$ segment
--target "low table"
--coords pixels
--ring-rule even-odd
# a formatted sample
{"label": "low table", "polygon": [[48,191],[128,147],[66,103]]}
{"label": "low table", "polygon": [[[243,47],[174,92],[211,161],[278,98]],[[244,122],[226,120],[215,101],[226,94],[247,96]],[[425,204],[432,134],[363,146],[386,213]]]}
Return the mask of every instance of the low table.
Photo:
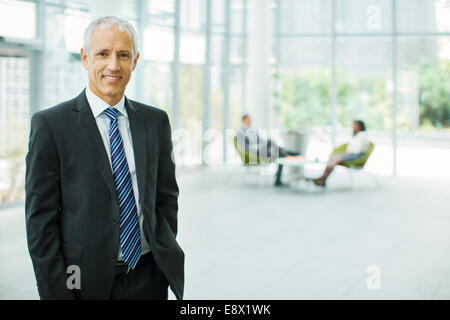
{"label": "low table", "polygon": [[280,164],[284,167],[298,168],[297,173],[288,183],[295,181],[302,180],[309,181],[307,180],[312,180],[312,178],[307,178],[304,174],[304,169],[305,165],[309,164],[313,164],[326,166],[329,162],[319,161],[318,159],[312,160],[307,158],[303,156],[287,156],[289,157],[280,158],[276,160],[276,164]]}

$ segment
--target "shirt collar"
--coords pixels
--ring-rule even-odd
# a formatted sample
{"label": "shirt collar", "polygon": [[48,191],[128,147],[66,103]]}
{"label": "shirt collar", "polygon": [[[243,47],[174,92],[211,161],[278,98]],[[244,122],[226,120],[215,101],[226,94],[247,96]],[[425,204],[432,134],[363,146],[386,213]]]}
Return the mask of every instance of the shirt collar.
{"label": "shirt collar", "polygon": [[110,106],[109,104],[93,93],[91,89],[87,86],[85,91],[86,95],[86,97],[90,106],[94,116],[94,118],[96,118],[103,113],[106,108],[112,107],[118,110],[120,114],[127,116],[127,112],[125,106],[125,95],[123,96],[122,97],[120,101],[115,105],[114,106]]}

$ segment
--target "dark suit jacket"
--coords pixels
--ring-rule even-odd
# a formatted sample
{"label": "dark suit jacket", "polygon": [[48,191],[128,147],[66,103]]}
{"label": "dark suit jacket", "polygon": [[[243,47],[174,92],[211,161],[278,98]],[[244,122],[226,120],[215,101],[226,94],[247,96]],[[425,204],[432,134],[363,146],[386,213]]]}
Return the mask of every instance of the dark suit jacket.
{"label": "dark suit jacket", "polygon": [[[114,181],[106,151],[84,91],[78,97],[49,109],[38,112],[32,116],[28,153],[26,157],[26,227],[29,252],[32,260],[41,299],[108,299],[113,285],[119,247],[119,209]],[[178,190],[175,175],[175,166],[171,158],[172,148],[170,124],[166,113],[159,109],[126,99],[125,104],[129,118],[135,159],[141,210],[144,216],[144,233],[151,247],[155,261],[166,277],[172,290],[178,299],[182,299],[184,284],[184,253],[176,241],[177,230]],[[75,292],[67,289],[67,265],[79,265],[81,272],[81,290]]]}

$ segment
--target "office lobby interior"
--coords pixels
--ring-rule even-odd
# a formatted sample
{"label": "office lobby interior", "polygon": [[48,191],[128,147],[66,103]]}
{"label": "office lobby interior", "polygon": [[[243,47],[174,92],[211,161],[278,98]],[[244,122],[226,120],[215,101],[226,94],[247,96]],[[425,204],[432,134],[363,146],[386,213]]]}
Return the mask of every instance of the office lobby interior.
{"label": "office lobby interior", "polygon": [[[128,98],[165,110],[170,120],[176,176],[179,189],[177,240],[185,254],[185,280],[184,299],[304,300],[445,300],[450,299],[450,83],[450,1],[445,0],[9,0],[0,0],[0,300],[39,300],[33,267],[28,250],[25,223],[25,165],[32,114],[78,96],[88,83],[87,71],[83,68],[80,54],[84,29],[96,17],[112,15],[128,20],[137,30],[140,57],[125,94]],[[337,166],[323,187],[313,183],[328,166],[332,152],[352,138],[353,120],[364,120],[367,137],[374,147],[363,163],[355,166]],[[284,148],[298,152],[301,156],[251,162],[235,139],[244,115],[251,115],[252,126],[262,139],[272,141]],[[274,184],[280,162],[283,166],[281,187]]]}

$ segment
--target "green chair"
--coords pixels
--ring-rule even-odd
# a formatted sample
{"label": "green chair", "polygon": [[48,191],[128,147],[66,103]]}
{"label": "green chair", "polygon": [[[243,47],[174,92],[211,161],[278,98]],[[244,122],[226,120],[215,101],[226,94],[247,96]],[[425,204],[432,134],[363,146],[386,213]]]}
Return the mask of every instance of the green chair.
{"label": "green chair", "polygon": [[[362,169],[365,165],[371,154],[374,148],[374,143],[370,142],[369,143],[369,149],[364,156],[358,159],[353,160],[345,162],[339,165],[349,168],[358,169]],[[339,154],[341,153],[345,153],[348,145],[348,143],[346,143],[334,149],[331,155]]]}
{"label": "green chair", "polygon": [[[355,189],[355,185],[354,172],[357,171],[361,171],[364,167],[368,160],[374,149],[374,143],[369,142],[369,149],[364,156],[358,159],[347,161],[338,165],[348,168],[349,170],[351,181],[352,189]],[[346,143],[336,148],[332,151],[331,155],[341,154],[346,152],[346,149],[349,143]],[[377,187],[379,184],[374,175],[367,173],[372,179],[375,183]]]}
{"label": "green chair", "polygon": [[[256,172],[259,176],[260,179],[259,184],[261,184],[261,178],[266,175],[270,175],[273,176],[273,173],[268,173],[264,170],[260,169],[266,168],[274,162],[270,159],[261,157],[256,154],[251,153],[243,147],[239,145],[237,141],[236,135],[233,139],[233,144],[236,150],[242,161],[242,163],[245,169],[244,176],[244,181],[248,173]],[[252,171],[252,169],[256,169],[256,171]]]}
{"label": "green chair", "polygon": [[258,155],[250,153],[250,152],[238,144],[236,135],[233,139],[233,143],[237,152],[239,155],[241,159],[244,166],[257,166],[261,164],[268,164],[273,162],[271,159],[263,158]]}

